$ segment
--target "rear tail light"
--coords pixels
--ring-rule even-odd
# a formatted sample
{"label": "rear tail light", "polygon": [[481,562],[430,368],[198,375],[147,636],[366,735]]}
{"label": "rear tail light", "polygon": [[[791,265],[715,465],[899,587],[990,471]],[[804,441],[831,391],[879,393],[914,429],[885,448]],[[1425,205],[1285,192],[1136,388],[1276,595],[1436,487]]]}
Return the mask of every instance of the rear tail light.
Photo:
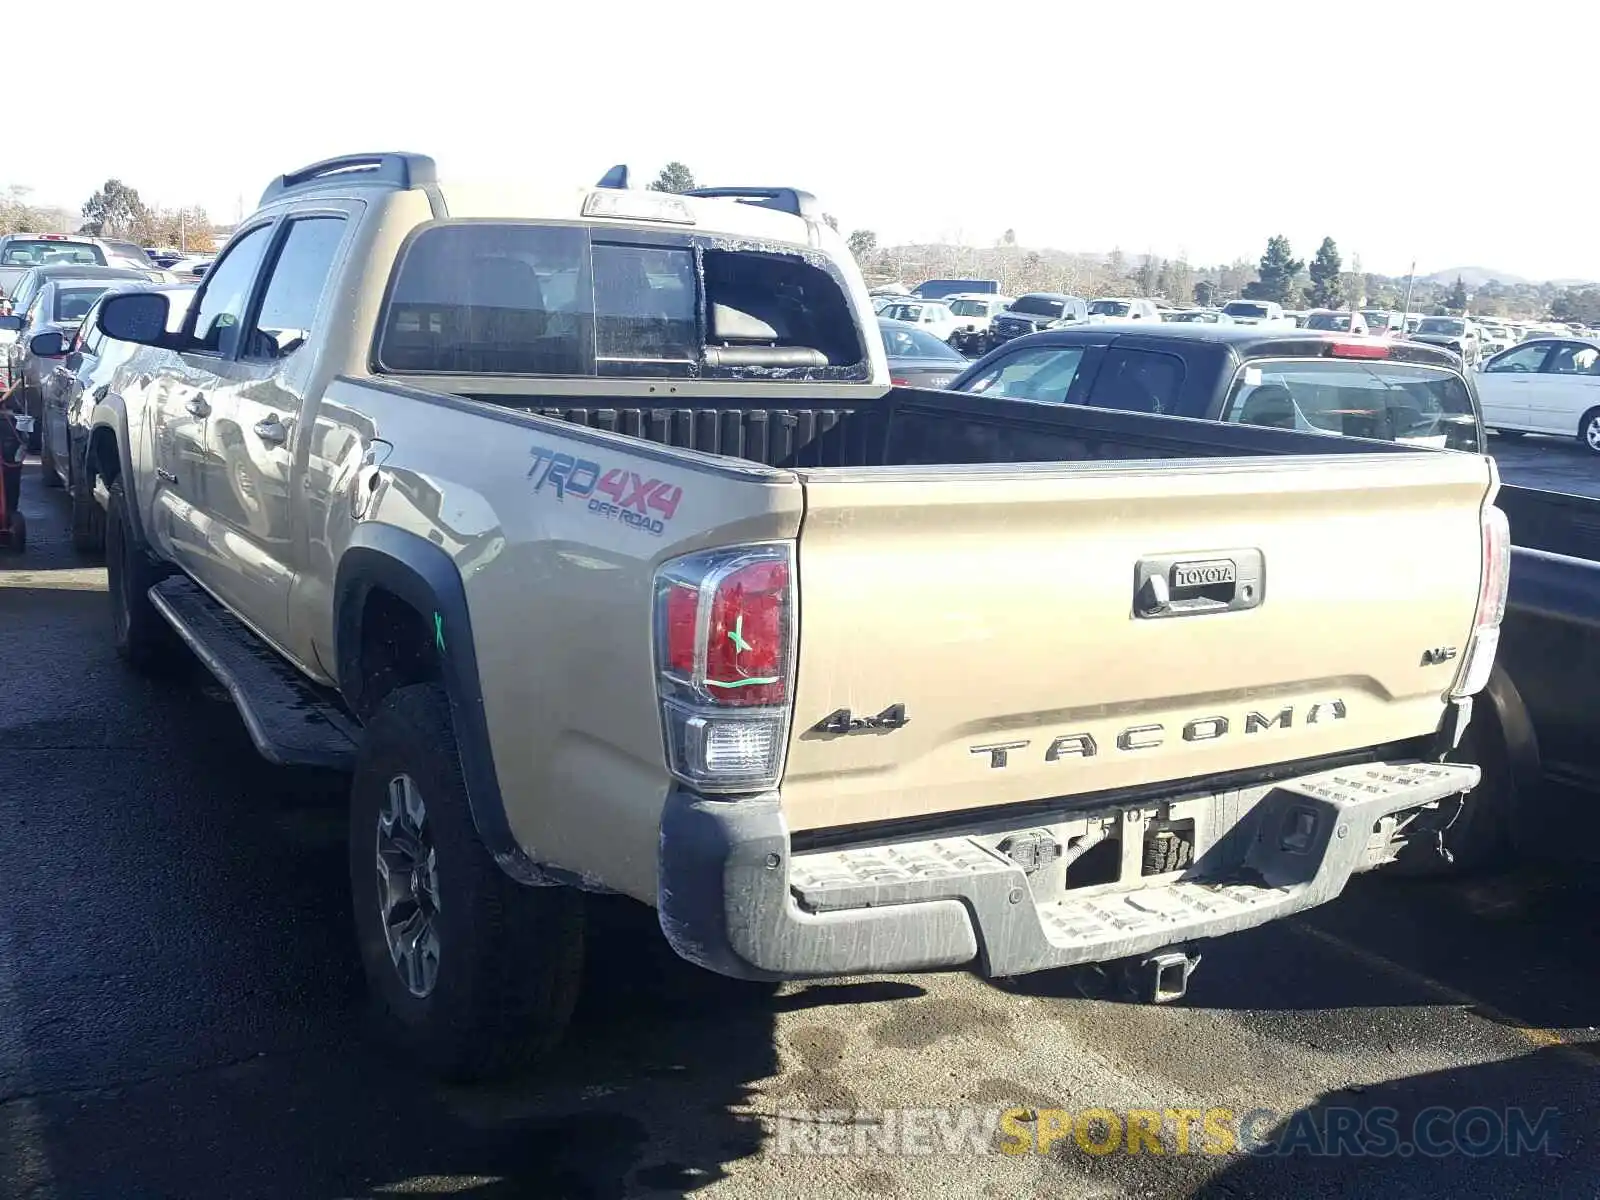
{"label": "rear tail light", "polygon": [[720,549],[671,560],[657,570],[654,593],[654,625],[658,689],[669,770],[680,780],[705,792],[752,792],[774,788],[780,778],[790,722],[796,622],[791,548],[784,543]]}
{"label": "rear tail light", "polygon": [[1451,694],[1455,699],[1476,695],[1487,685],[1497,651],[1501,624],[1506,608],[1510,566],[1511,543],[1507,518],[1503,511],[1492,505],[1486,505],[1482,511],[1483,567],[1473,632],[1470,637],[1459,678]]}

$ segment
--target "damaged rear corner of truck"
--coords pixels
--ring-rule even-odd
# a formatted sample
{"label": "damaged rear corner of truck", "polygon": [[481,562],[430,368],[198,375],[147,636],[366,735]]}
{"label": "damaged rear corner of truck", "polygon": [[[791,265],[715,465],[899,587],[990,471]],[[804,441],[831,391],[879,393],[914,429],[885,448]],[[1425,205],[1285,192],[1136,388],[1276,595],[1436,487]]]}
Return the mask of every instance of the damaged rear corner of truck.
{"label": "damaged rear corner of truck", "polygon": [[1333,898],[1352,874],[1383,862],[1408,821],[1476,783],[1476,767],[1439,761],[1492,662],[1509,552],[1492,463],[1479,455],[1432,453],[1114,465],[801,472],[806,508],[792,564],[792,674],[767,698],[790,708],[779,786],[733,802],[681,787],[663,817],[660,895],[663,928],[682,954],[727,973],[771,979],[968,965],[992,976],[1148,955],[1273,919]]}

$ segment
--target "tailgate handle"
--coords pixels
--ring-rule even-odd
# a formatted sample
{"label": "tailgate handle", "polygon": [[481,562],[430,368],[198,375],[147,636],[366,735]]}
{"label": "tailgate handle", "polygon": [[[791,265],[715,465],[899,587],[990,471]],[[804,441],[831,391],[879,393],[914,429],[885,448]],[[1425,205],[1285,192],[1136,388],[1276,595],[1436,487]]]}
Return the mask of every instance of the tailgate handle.
{"label": "tailgate handle", "polygon": [[1261,551],[1254,549],[1224,550],[1148,556],[1138,560],[1135,569],[1133,615],[1140,620],[1204,615],[1257,608],[1264,599],[1264,565]]}

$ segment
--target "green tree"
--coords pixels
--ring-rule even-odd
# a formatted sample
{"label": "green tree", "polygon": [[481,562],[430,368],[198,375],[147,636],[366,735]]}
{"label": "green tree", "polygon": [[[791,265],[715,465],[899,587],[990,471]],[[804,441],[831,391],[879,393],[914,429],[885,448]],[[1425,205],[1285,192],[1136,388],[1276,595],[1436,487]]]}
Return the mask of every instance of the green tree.
{"label": "green tree", "polygon": [[1459,274],[1443,302],[1445,307],[1458,313],[1464,313],[1469,303],[1469,297],[1462,278]]}
{"label": "green tree", "polygon": [[1127,273],[1126,260],[1120,248],[1116,248],[1108,255],[1106,263],[1108,275],[1114,280],[1119,282],[1125,278]]}
{"label": "green tree", "polygon": [[656,180],[648,185],[648,190],[681,194],[694,189],[696,185],[692,172],[686,165],[678,161],[673,161],[666,164],[662,169]]}
{"label": "green tree", "polygon": [[877,236],[873,230],[859,229],[850,233],[847,239],[848,248],[858,262],[862,262],[877,249]]}
{"label": "green tree", "polygon": [[1346,299],[1342,273],[1342,259],[1335,243],[1331,237],[1324,237],[1309,268],[1311,284],[1308,294],[1311,304],[1317,308],[1338,309]]}
{"label": "green tree", "polygon": [[1303,260],[1294,260],[1289,240],[1284,235],[1275,235],[1269,239],[1266,250],[1257,266],[1258,279],[1244,285],[1243,294],[1246,298],[1286,304],[1292,304],[1295,277],[1305,266]]}
{"label": "green tree", "polygon": [[1588,326],[1600,321],[1600,289],[1592,287],[1576,288],[1565,288],[1550,302],[1549,311],[1551,318],[1560,321],[1574,321]]}
{"label": "green tree", "polygon": [[1001,241],[1003,246],[1014,246],[1016,243],[1016,235],[1014,229],[1009,228],[1004,231]]}
{"label": "green tree", "polygon": [[81,227],[82,232],[95,236],[124,237],[132,234],[143,219],[146,211],[137,191],[117,179],[110,179],[83,205],[82,214],[85,219]]}

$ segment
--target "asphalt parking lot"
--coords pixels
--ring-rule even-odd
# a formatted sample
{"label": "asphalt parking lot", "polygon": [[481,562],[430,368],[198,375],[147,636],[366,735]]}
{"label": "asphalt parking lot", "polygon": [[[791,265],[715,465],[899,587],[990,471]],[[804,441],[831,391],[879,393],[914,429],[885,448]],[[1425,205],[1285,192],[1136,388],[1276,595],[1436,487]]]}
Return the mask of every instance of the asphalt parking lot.
{"label": "asphalt parking lot", "polygon": [[[1158,1008],[1124,1003],[1087,972],[1050,973],[1000,986],[956,973],[789,986],[770,996],[704,976],[670,957],[646,913],[601,906],[586,1001],[569,1043],[538,1076],[488,1089],[434,1086],[362,1038],[362,988],[347,914],[341,779],[271,768],[257,758],[230,704],[201,678],[154,685],[123,671],[108,645],[103,570],[69,551],[61,494],[45,492],[30,465],[23,498],[34,540],[25,557],[0,561],[0,1195],[12,1198],[472,1197],[789,1196],[1593,1196],[1600,1159],[1600,996],[1596,882],[1581,868],[1540,865],[1468,884],[1421,884],[1366,878],[1325,909],[1212,944],[1182,1005]],[[1314,1158],[1186,1153],[1093,1154],[1066,1137],[1049,1153],[887,1154],[851,1135],[842,1154],[814,1155],[798,1113],[950,1108],[1030,1110],[1022,1124],[1041,1128],[1051,1109],[1267,1110],[1266,1129],[1346,1108],[1413,1114],[1431,1105],[1554,1113],[1554,1137],[1536,1154]],[[1495,446],[1506,480],[1599,493],[1600,463],[1574,445],[1528,439]]]}

